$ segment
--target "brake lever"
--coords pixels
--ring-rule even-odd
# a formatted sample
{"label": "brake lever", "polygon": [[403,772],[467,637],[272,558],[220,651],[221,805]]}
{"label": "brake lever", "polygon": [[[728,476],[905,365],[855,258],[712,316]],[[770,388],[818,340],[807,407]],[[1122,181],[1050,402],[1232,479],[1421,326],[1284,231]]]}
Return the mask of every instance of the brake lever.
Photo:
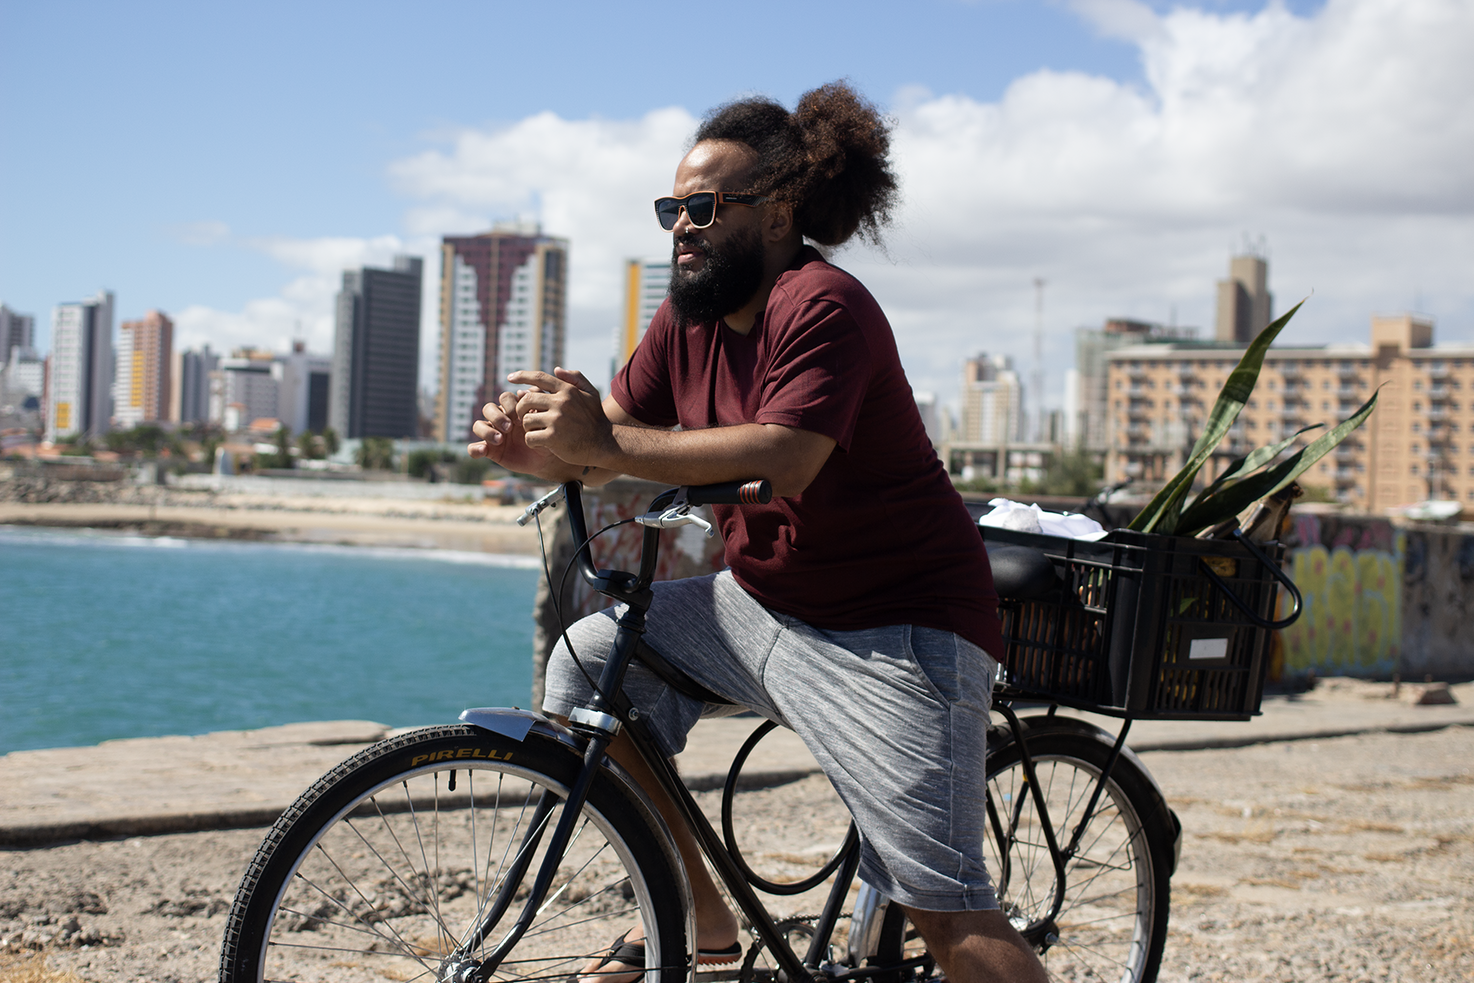
{"label": "brake lever", "polygon": [[528,506],[516,521],[517,525],[524,526],[546,509],[556,506],[557,502],[563,495],[564,490],[562,484],[558,486]]}
{"label": "brake lever", "polygon": [[687,499],[687,489],[683,486],[679,490],[672,504],[662,512],[648,512],[634,519],[638,524],[648,527],[664,529],[687,525],[696,525],[704,530],[708,539],[715,534],[711,522],[689,512],[692,507]]}

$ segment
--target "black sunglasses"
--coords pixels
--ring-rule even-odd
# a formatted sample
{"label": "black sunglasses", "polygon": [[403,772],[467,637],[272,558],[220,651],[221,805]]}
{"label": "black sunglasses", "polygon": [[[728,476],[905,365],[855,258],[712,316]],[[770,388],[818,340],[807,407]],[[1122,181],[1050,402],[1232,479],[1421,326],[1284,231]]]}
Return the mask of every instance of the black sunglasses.
{"label": "black sunglasses", "polygon": [[705,229],[715,221],[718,204],[734,203],[754,207],[768,200],[766,196],[738,193],[706,191],[694,193],[681,198],[663,197],[655,200],[654,205],[657,217],[664,231],[672,231],[679,220],[680,212],[684,209],[692,227],[696,229]]}

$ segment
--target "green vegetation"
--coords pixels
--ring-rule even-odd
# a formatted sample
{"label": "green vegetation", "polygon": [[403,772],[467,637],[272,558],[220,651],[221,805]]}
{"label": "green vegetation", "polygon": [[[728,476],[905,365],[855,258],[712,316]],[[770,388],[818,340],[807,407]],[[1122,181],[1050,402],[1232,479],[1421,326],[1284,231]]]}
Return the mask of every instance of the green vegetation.
{"label": "green vegetation", "polygon": [[411,478],[424,479],[429,478],[433,480],[433,466],[442,463],[454,463],[457,459],[457,455],[449,450],[418,449],[410,452],[406,466],[406,472]]}
{"label": "green vegetation", "polygon": [[391,439],[386,437],[364,437],[361,441],[356,457],[356,462],[366,470],[394,470],[393,444]]}
{"label": "green vegetation", "polygon": [[291,451],[291,435],[290,430],[286,425],[280,424],[273,438],[276,449],[274,453],[258,455],[255,466],[259,469],[292,469],[295,465],[295,461]]}
{"label": "green vegetation", "polygon": [[156,458],[166,448],[173,454],[181,454],[183,450],[182,442],[177,434],[165,431],[162,427],[152,423],[142,423],[127,431],[113,431],[106,434],[104,440],[107,449],[125,456],[134,456],[146,458]]}
{"label": "green vegetation", "polygon": [[965,480],[953,475],[953,486],[961,493],[984,494],[994,494],[1001,490],[1000,484],[991,478],[981,477]]}
{"label": "green vegetation", "polygon": [[1103,469],[1093,455],[1082,448],[1054,455],[1038,483],[1026,479],[1020,483],[1018,492],[1029,495],[1090,498],[1098,494],[1103,478]]}
{"label": "green vegetation", "polygon": [[454,483],[470,485],[479,484],[483,481],[492,466],[492,462],[482,459],[475,459],[467,457],[457,459],[451,479]]}

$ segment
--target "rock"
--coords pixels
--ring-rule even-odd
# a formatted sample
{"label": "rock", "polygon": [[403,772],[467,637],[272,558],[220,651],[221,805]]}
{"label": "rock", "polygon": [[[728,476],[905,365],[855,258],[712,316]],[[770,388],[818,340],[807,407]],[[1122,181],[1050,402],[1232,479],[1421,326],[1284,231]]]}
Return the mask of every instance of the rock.
{"label": "rock", "polygon": [[1426,686],[1421,695],[1415,700],[1415,705],[1424,706],[1456,704],[1458,702],[1450,690],[1447,682],[1438,682]]}

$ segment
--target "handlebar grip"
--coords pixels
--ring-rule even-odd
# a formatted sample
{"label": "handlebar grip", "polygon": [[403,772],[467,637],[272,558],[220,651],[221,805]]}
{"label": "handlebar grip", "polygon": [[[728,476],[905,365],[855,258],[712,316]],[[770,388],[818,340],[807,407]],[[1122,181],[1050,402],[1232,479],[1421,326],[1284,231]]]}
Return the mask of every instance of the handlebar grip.
{"label": "handlebar grip", "polygon": [[766,478],[747,481],[735,481],[718,483],[701,486],[691,486],[687,488],[687,500],[693,505],[718,504],[766,504],[772,500],[772,485]]}

